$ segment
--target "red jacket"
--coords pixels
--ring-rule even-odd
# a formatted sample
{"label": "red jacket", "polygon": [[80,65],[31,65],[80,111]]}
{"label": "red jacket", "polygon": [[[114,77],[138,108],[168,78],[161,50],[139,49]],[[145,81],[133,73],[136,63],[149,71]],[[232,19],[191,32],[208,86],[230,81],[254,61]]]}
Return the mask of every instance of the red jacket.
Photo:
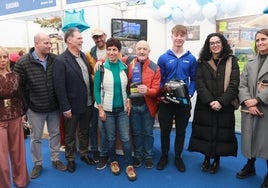
{"label": "red jacket", "polygon": [[[157,97],[159,93],[160,89],[160,84],[161,76],[160,69],[157,64],[153,62],[149,59],[147,59],[144,63],[142,71],[142,84],[146,85],[147,87],[147,93],[145,94],[145,98],[146,104],[149,110],[152,117],[155,117],[158,107]],[[132,73],[132,68],[135,67],[135,63],[137,63],[137,58],[134,58],[128,65],[128,75],[129,83],[131,83]]]}

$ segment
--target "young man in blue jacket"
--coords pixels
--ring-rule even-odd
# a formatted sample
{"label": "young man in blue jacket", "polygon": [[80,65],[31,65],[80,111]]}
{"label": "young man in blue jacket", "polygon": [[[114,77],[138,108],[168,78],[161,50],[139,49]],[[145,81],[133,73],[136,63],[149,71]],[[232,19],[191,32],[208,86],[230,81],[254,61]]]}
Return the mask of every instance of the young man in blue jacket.
{"label": "young man in blue jacket", "polygon": [[169,101],[168,102],[164,96],[164,90],[165,84],[171,80],[180,80],[184,81],[187,86],[189,94],[189,97],[193,96],[195,89],[195,76],[197,64],[196,58],[188,51],[184,49],[183,45],[186,40],[187,32],[187,28],[182,25],[175,25],[171,31],[172,47],[159,57],[158,64],[160,68],[161,76],[161,81],[160,86],[162,91],[160,104],[159,105],[159,113],[158,117],[160,126],[161,134],[161,145],[162,155],[157,165],[157,170],[163,170],[169,162],[168,154],[170,146],[170,134],[172,127],[173,123],[173,119],[175,120],[176,134],[174,146],[175,154],[174,164],[180,172],[184,172],[186,168],[181,156],[183,150],[185,135],[185,131],[190,117],[191,105],[184,105]]}

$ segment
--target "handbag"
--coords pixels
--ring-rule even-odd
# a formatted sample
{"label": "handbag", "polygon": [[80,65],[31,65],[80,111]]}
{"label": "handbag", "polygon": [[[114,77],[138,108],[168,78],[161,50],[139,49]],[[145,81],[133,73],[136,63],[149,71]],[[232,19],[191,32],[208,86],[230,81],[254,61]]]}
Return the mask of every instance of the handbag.
{"label": "handbag", "polygon": [[262,92],[264,89],[268,88],[268,81],[266,80],[261,80],[263,81],[258,81],[257,84],[257,90],[258,92]]}

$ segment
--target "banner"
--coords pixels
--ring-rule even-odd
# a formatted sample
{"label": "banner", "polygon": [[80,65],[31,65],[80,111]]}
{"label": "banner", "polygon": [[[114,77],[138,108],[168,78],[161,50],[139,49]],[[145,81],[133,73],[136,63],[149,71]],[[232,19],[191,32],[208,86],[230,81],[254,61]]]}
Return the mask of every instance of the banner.
{"label": "banner", "polygon": [[66,0],[66,4],[70,4],[82,2],[90,1],[92,0]]}
{"label": "banner", "polygon": [[56,0],[1,0],[0,3],[0,16],[12,14],[28,11],[40,9],[47,8],[56,7]]}

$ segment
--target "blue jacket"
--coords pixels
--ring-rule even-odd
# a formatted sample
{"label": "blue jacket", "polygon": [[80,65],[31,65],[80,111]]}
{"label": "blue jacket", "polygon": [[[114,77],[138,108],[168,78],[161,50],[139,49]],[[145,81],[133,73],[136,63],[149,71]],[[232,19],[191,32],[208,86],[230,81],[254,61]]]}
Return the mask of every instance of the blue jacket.
{"label": "blue jacket", "polygon": [[187,84],[189,91],[189,95],[193,96],[194,92],[195,92],[196,76],[197,62],[195,57],[188,51],[183,55],[179,58],[170,50],[167,50],[166,52],[159,57],[157,65],[158,64],[159,65],[161,74],[161,82],[160,87],[163,89],[165,83],[173,79],[182,80]]}

